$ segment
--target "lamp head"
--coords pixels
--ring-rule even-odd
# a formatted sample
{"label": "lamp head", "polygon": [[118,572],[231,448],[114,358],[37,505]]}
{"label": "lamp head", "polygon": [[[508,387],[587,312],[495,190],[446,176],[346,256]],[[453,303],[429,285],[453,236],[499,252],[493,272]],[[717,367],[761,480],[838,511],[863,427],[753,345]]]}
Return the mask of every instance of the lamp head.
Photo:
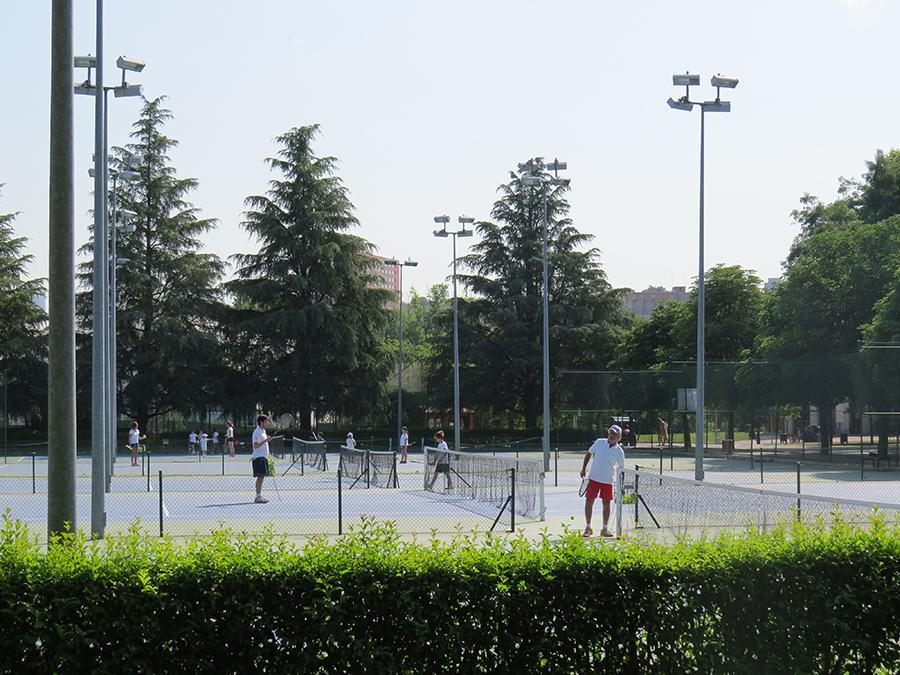
{"label": "lamp head", "polygon": [[89,80],[85,80],[85,81],[79,84],[74,84],[74,93],[77,95],[85,95],[96,96],[96,88],[91,84]]}
{"label": "lamp head", "polygon": [[686,73],[684,74],[677,74],[673,75],[673,85],[678,86],[695,86],[700,84],[700,76],[695,74]]}
{"label": "lamp head", "polygon": [[458,217],[458,222],[464,225],[466,224],[470,224],[474,223],[474,217],[467,216],[463,215],[462,215]]}
{"label": "lamp head", "polygon": [[678,110],[687,111],[691,111],[694,105],[688,101],[684,98],[676,100],[670,97],[667,102],[670,108]]}
{"label": "lamp head", "polygon": [[717,88],[736,88],[739,82],[738,78],[731,78],[723,77],[718,74],[711,78],[711,85]]}
{"label": "lamp head", "polygon": [[440,230],[437,230],[433,231],[433,236],[441,238],[445,238],[449,236],[449,233],[444,229]]}
{"label": "lamp head", "polygon": [[534,187],[541,186],[542,180],[540,177],[531,175],[524,175],[521,179],[522,184],[526,186]]}
{"label": "lamp head", "polygon": [[116,62],[117,67],[123,70],[126,70],[134,72],[140,72],[144,69],[146,64],[142,61],[125,56],[120,56]]}
{"label": "lamp head", "polygon": [[74,56],[74,67],[79,68],[96,68],[97,61],[95,56],[89,55],[85,56]]}
{"label": "lamp head", "polygon": [[469,237],[473,236],[473,232],[474,231],[470,230],[463,229],[457,233],[457,236],[462,238],[463,237]]}
{"label": "lamp head", "polygon": [[385,259],[383,262],[384,265],[389,266],[396,266],[400,264],[398,260],[396,259],[390,258],[392,259]]}
{"label": "lamp head", "polygon": [[141,178],[141,174],[139,172],[131,170],[121,170],[117,172],[120,179],[131,181],[138,180]]}
{"label": "lamp head", "polygon": [[434,216],[434,222],[440,224],[445,224],[450,222],[450,220],[449,216],[445,215]]}
{"label": "lamp head", "polygon": [[418,266],[418,262],[407,259],[408,260],[403,263],[403,266],[410,267],[414,267]]}
{"label": "lamp head", "polygon": [[139,84],[137,85],[132,85],[124,84],[124,85],[115,87],[112,89],[116,98],[125,97],[137,97],[142,95],[143,91],[143,86]]}
{"label": "lamp head", "polygon": [[717,99],[716,101],[707,101],[701,104],[704,111],[707,112],[731,112],[731,103],[728,101],[721,101]]}

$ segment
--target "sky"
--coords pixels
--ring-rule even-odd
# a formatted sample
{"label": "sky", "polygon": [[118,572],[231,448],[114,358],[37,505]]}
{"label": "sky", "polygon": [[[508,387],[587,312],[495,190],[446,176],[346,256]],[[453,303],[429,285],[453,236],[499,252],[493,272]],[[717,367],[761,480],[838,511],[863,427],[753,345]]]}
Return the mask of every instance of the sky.
{"label": "sky", "polygon": [[[705,262],[751,268],[763,279],[777,277],[798,228],[789,215],[805,192],[834,200],[840,176],[859,177],[876,151],[900,146],[900,92],[896,76],[896,37],[900,24],[900,0],[605,1],[348,0],[339,2],[190,0],[107,1],[104,8],[107,85],[119,77],[114,60],[122,54],[146,61],[146,70],[127,79],[142,84],[148,99],[164,95],[174,116],[164,132],[180,142],[170,155],[179,175],[200,181],[190,200],[219,226],[204,238],[205,249],[224,257],[256,248],[241,226],[244,197],[264,193],[272,177],[263,161],[277,152],[274,138],[295,126],[320,124],[316,153],[335,156],[361,225],[354,232],[375,244],[381,255],[419,261],[404,274],[404,292],[444,281],[450,271],[451,241],[432,237],[435,214],[488,219],[499,187],[520,162],[537,155],[567,161],[572,219],[579,230],[593,235],[600,262],[614,287],[690,285],[698,272],[698,236],[700,113],[669,110],[665,100],[684,91],[672,86],[671,74],[689,71],[702,76],[696,99],[715,98],[708,78],[716,73],[741,79],[738,88],[722,96],[732,102],[732,113],[706,117]],[[19,212],[15,230],[29,239],[33,277],[48,275],[50,3],[0,0],[0,52],[6,65],[0,121],[0,213]],[[75,98],[77,244],[86,241],[92,197],[93,99]],[[123,145],[139,112],[139,99],[110,99],[109,144]],[[95,53],[95,1],[75,0],[75,54]],[[460,239],[460,256],[474,239]]]}

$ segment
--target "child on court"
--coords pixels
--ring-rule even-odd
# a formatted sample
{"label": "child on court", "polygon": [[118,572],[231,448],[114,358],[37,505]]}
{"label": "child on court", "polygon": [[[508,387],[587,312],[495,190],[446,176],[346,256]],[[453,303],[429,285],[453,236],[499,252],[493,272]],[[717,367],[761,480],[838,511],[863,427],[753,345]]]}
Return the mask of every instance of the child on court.
{"label": "child on court", "polygon": [[399,463],[408,463],[408,452],[409,438],[408,429],[406,426],[402,426],[399,440],[399,444],[401,453],[401,458]]}
{"label": "child on court", "polygon": [[134,420],[128,434],[128,442],[131,452],[131,466],[134,467],[139,466],[137,459],[141,437],[138,422]]}
{"label": "child on court", "polygon": [[622,433],[622,428],[615,424],[608,428],[608,437],[597,439],[585,454],[580,476],[585,477],[588,464],[593,459],[588,477],[589,481],[585,496],[585,505],[584,509],[586,526],[583,535],[586,539],[594,534],[591,525],[594,501],[599,497],[603,503],[603,523],[600,536],[607,537],[613,536],[608,527],[610,512],[610,504],[613,500],[613,486],[617,472],[624,468],[625,460],[624,452],[619,443]]}
{"label": "child on court", "polygon": [[267,433],[269,422],[269,417],[264,414],[260,414],[257,419],[258,424],[252,435],[252,453],[251,458],[253,475],[256,479],[256,494],[254,503],[268,503],[267,499],[263,497],[261,492],[264,478],[269,475],[268,468],[269,447],[268,443],[269,437]]}
{"label": "child on court", "polygon": [[435,470],[428,490],[432,490],[437,479],[439,473],[443,473],[446,478],[446,487],[449,491],[452,487],[452,483],[450,473],[450,456],[447,445],[444,439],[444,432],[441,430],[435,433],[434,437],[437,442],[437,452],[435,458]]}

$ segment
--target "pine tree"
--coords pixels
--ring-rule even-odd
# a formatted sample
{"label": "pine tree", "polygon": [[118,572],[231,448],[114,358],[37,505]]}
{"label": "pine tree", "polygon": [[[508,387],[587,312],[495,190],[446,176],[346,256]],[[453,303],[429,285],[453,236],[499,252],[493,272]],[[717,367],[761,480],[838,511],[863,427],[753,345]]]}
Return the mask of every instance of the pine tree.
{"label": "pine tree", "polygon": [[[471,315],[476,325],[460,329],[461,343],[464,332],[473,336],[460,371],[473,373],[469,387],[480,403],[521,415],[527,428],[536,428],[542,399],[543,271],[542,267],[543,197],[547,190],[551,377],[552,388],[559,368],[600,367],[612,360],[614,347],[622,333],[622,303],[618,293],[611,288],[598,261],[598,250],[587,246],[593,237],[578,231],[568,216],[567,186],[549,186],[545,180],[540,188],[524,186],[521,172],[511,172],[509,182],[499,187],[501,195],[492,208],[493,222],[478,222],[479,240],[460,264],[472,273],[459,278],[479,299],[459,313]],[[527,162],[533,174],[549,178],[540,157]],[[483,377],[490,371],[497,377]]]}
{"label": "pine tree", "polygon": [[366,240],[346,232],[358,224],[345,187],[335,174],[336,158],[315,156],[311,145],[320,128],[316,125],[294,128],[276,139],[280,147],[278,157],[267,159],[270,168],[282,176],[271,181],[266,195],[248,197],[245,202],[248,207],[243,225],[261,243],[258,253],[234,255],[237,278],[226,284],[235,301],[233,320],[229,321],[235,352],[256,404],[269,411],[298,413],[301,426],[309,429],[313,415],[327,412],[353,416],[358,419],[384,411],[386,383],[392,368],[384,343],[390,314],[387,304],[391,293],[375,287],[373,248]]}
{"label": "pine tree", "polygon": [[[132,168],[126,158],[139,157],[140,180],[118,182],[117,205],[138,215],[130,221],[121,217],[117,245],[118,257],[129,260],[117,269],[117,364],[120,413],[135,418],[144,429],[150,419],[174,410],[185,412],[203,410],[218,403],[222,346],[217,339],[216,320],[221,313],[219,283],[224,271],[222,261],[215,255],[202,253],[198,236],[216,226],[215,219],[203,219],[186,197],[199,186],[195,178],[179,178],[167,154],[178,142],[164,135],[161,129],[173,114],[163,107],[163,97],[145,103],[131,135],[133,143],[113,150],[111,164],[114,169]],[[86,292],[80,299],[82,323],[87,330],[91,317],[90,297]],[[85,267],[81,276],[83,286],[90,288],[91,276]],[[93,251],[93,240],[84,249]],[[130,233],[126,224],[135,226]]]}
{"label": "pine tree", "polygon": [[44,293],[44,280],[24,280],[26,269],[33,256],[24,252],[27,241],[25,237],[16,237],[13,225],[17,213],[0,214],[0,337],[0,384],[6,391],[8,414],[23,417],[28,424],[33,425],[45,418],[47,394],[47,370],[46,366],[47,346],[45,328],[46,314],[34,301],[35,296]]}

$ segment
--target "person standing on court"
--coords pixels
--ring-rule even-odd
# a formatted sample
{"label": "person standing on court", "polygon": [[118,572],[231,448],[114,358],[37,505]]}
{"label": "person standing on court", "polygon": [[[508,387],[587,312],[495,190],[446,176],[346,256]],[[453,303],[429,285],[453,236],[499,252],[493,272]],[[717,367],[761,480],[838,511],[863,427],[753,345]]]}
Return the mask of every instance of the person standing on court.
{"label": "person standing on court", "polygon": [[229,420],[228,419],[225,437],[226,444],[229,454],[229,456],[234,457],[235,455],[235,446],[234,425],[233,421]]}
{"label": "person standing on court", "polygon": [[353,449],[357,446],[352,432],[348,432],[346,437],[345,446],[348,448]]}
{"label": "person standing on court", "polygon": [[128,442],[131,452],[131,466],[135,467],[139,465],[137,460],[139,445],[141,438],[138,422],[134,420],[128,434]]}
{"label": "person standing on court", "polygon": [[408,448],[409,442],[408,429],[405,425],[401,429],[401,433],[399,441],[401,456],[400,463],[407,463],[408,459]]}
{"label": "person standing on court", "polygon": [[658,419],[658,426],[659,446],[664,447],[668,442],[668,423],[660,417]]}
{"label": "person standing on court", "polygon": [[588,464],[593,459],[590,470],[588,487],[585,493],[585,505],[584,509],[586,526],[583,535],[586,539],[594,534],[591,525],[594,501],[599,497],[603,503],[603,525],[601,531],[601,537],[613,537],[608,527],[610,512],[610,504],[613,500],[613,486],[617,472],[624,468],[625,460],[624,452],[619,443],[622,433],[622,428],[614,424],[609,427],[607,439],[597,439],[585,454],[580,476],[585,477]]}
{"label": "person standing on court", "polygon": [[262,496],[262,489],[264,478],[268,475],[268,467],[269,447],[268,442],[269,438],[267,431],[269,424],[269,416],[262,414],[257,417],[257,426],[253,432],[252,437],[252,453],[251,458],[253,475],[256,479],[256,494],[254,503],[266,503],[269,501]]}
{"label": "person standing on court", "polygon": [[428,490],[432,490],[437,479],[439,473],[443,473],[446,478],[446,490],[452,489],[452,483],[450,473],[450,457],[449,450],[444,438],[444,432],[441,430],[435,433],[434,437],[437,442],[437,451],[435,455],[435,470]]}

